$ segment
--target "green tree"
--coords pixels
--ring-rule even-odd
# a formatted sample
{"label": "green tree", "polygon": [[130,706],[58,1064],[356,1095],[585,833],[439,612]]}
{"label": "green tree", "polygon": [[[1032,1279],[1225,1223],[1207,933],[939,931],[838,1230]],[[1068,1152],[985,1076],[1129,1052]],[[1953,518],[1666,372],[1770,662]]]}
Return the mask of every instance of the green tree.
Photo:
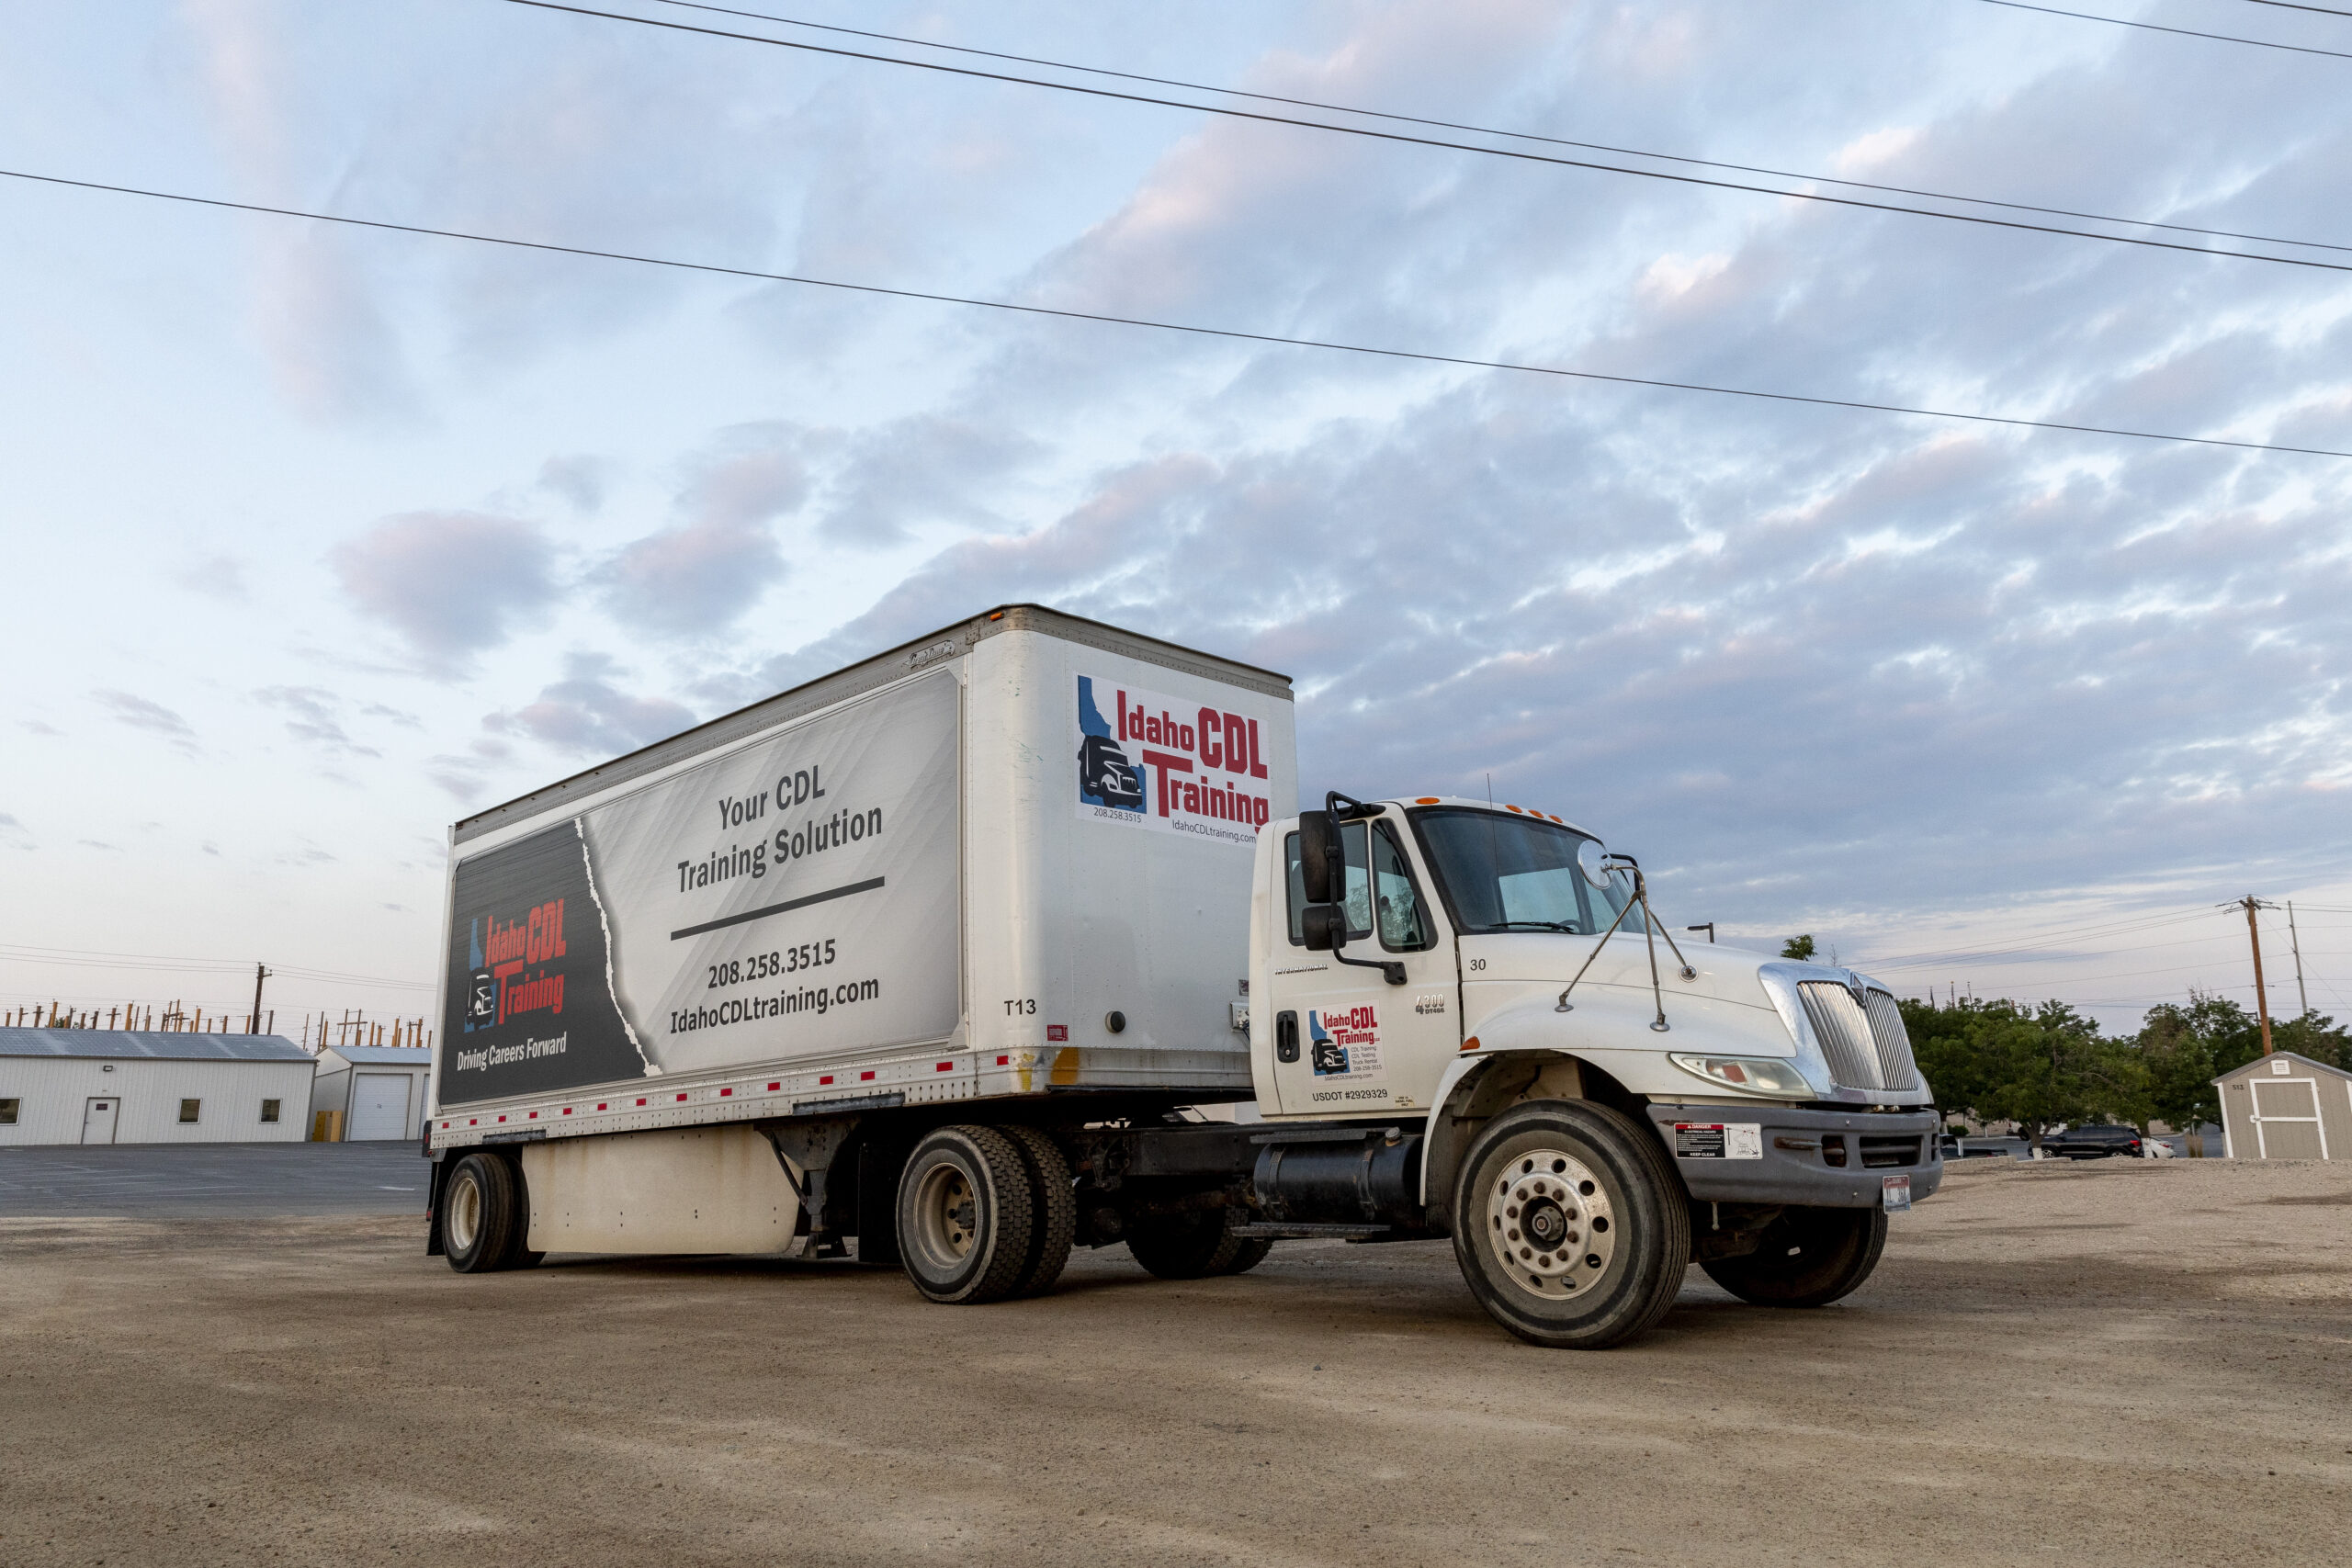
{"label": "green tree", "polygon": [[1945,1009],[1917,1002],[1902,1004],[1916,1056],[1942,1114],[2014,1122],[2035,1144],[2055,1125],[2107,1118],[2140,1124],[2148,1113],[2150,1078],[2133,1042],[2105,1039],[2095,1022],[2064,1003],[2051,1001],[2030,1010],[2010,1001],[1970,1000]]}
{"label": "green tree", "polygon": [[2297,1018],[2274,1023],[2273,1041],[2276,1049],[2291,1051],[2333,1067],[2352,1069],[2352,1031],[2335,1026],[2333,1018],[2309,1010]]}
{"label": "green tree", "polygon": [[1781,953],[1781,958],[1801,961],[1811,961],[1815,957],[1816,948],[1814,937],[1810,933],[1792,937],[1786,941]]}

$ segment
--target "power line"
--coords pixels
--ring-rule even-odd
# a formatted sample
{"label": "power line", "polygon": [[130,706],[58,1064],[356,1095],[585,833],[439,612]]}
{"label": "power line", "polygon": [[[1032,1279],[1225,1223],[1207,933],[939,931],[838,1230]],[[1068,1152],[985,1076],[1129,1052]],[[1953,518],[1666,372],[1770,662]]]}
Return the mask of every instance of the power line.
{"label": "power line", "polygon": [[2130,28],[2293,52],[2352,60],[2352,52],[2219,34],[2026,3],[2022,0],[1980,0],[1987,5]]}
{"label": "power line", "polygon": [[1500,371],[1795,404],[1934,418],[2012,428],[2033,429],[2279,454],[2352,459],[2350,451],[2159,433],[1656,378],[1493,360],[1099,313],[729,266],[261,205],[0,168],[0,176],[35,183],[390,232],[458,240],[537,252],[664,267],[709,275],[811,287],[889,298],[964,306],[1046,318],[1141,328],[1222,340],[1306,348],[1414,363]]}
{"label": "power line", "polygon": [[[2034,933],[2038,942],[2048,942],[2059,938],[2136,934],[2171,925],[2207,919],[2211,911],[2201,908],[2186,911],[2157,912]],[[1899,966],[1930,963],[1962,964],[2009,953],[2045,951],[2039,947],[2018,947],[1996,950],[1969,949],[1935,950],[1896,955],[1868,961],[1881,967]]]}
{"label": "power line", "polygon": [[704,4],[697,0],[650,0],[665,6],[910,46],[1104,77],[1391,121],[1686,164],[1866,190],[2227,239],[2335,251],[2352,251],[2352,246],[2101,214],[2087,211],[1860,181],[1458,122],[1115,70]]}
{"label": "power line", "polygon": [[2248,0],[2249,3],[2281,8],[2337,17],[2352,17],[2352,10],[2340,9],[2301,3],[2301,0]]}
{"label": "power line", "polygon": [[2143,237],[2109,234],[2029,221],[1782,188],[1447,140],[1060,82],[607,11],[550,0],[503,0],[520,6],[783,49],[1260,122],[1566,168],[1615,174],[1707,188],[1729,190],[2014,231],[2078,238],[2197,255],[2345,273],[2352,271],[2352,264],[2217,248]]}
{"label": "power line", "polygon": [[[177,972],[244,974],[252,968],[251,963],[162,955],[119,953],[97,950],[73,950],[22,944],[0,944],[0,962],[35,963],[67,967],[92,967],[116,969],[151,969]],[[272,971],[275,975],[349,984],[403,988],[432,988],[432,983],[360,975],[282,964]]]}

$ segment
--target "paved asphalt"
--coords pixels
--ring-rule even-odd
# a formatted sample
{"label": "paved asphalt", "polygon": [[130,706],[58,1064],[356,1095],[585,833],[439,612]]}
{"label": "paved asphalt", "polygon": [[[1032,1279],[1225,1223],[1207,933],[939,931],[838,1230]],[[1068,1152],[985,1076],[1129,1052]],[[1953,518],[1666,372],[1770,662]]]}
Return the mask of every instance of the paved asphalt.
{"label": "paved asphalt", "polygon": [[68,1216],[185,1217],[423,1214],[429,1167],[413,1142],[384,1143],[0,1147],[0,1217]]}

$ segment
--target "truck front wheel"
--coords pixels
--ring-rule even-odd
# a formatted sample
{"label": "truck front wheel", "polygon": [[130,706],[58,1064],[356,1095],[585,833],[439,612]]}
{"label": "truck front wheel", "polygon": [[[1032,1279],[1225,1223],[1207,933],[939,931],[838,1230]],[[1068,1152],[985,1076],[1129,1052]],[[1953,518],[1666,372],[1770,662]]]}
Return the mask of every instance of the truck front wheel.
{"label": "truck front wheel", "polygon": [[1860,1287],[1875,1269],[1888,1232],[1883,1210],[1791,1207],[1767,1227],[1755,1253],[1705,1261],[1701,1266],[1715,1282],[1738,1298],[1755,1304],[1814,1308],[1839,1299]]}
{"label": "truck front wheel", "polygon": [[1453,1235],[1458,1263],[1478,1303],[1497,1322],[1524,1340],[1549,1348],[1596,1349],[1621,1344],[1648,1330],[1671,1308],[1688,1268],[1690,1243],[1687,1201],[1656,1136],[1614,1110],[1583,1100],[1521,1105],[1490,1121],[1467,1150],[1453,1199]]}
{"label": "truck front wheel", "polygon": [[937,1128],[916,1145],[904,1168],[899,1189],[895,1224],[903,1269],[921,1293],[936,1303],[975,1304],[1001,1300],[1014,1292],[1034,1263],[1031,1246],[1035,1217],[1031,1175],[1020,1153],[1003,1133],[985,1126],[961,1125]]}

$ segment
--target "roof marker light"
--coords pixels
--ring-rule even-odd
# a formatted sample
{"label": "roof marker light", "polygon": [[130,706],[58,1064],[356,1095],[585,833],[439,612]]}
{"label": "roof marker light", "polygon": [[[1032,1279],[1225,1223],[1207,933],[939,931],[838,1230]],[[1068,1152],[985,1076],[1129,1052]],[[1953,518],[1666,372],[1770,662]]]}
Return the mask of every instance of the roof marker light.
{"label": "roof marker light", "polygon": [[1421,805],[1432,805],[1440,803],[1440,797],[1417,797],[1415,804]]}

